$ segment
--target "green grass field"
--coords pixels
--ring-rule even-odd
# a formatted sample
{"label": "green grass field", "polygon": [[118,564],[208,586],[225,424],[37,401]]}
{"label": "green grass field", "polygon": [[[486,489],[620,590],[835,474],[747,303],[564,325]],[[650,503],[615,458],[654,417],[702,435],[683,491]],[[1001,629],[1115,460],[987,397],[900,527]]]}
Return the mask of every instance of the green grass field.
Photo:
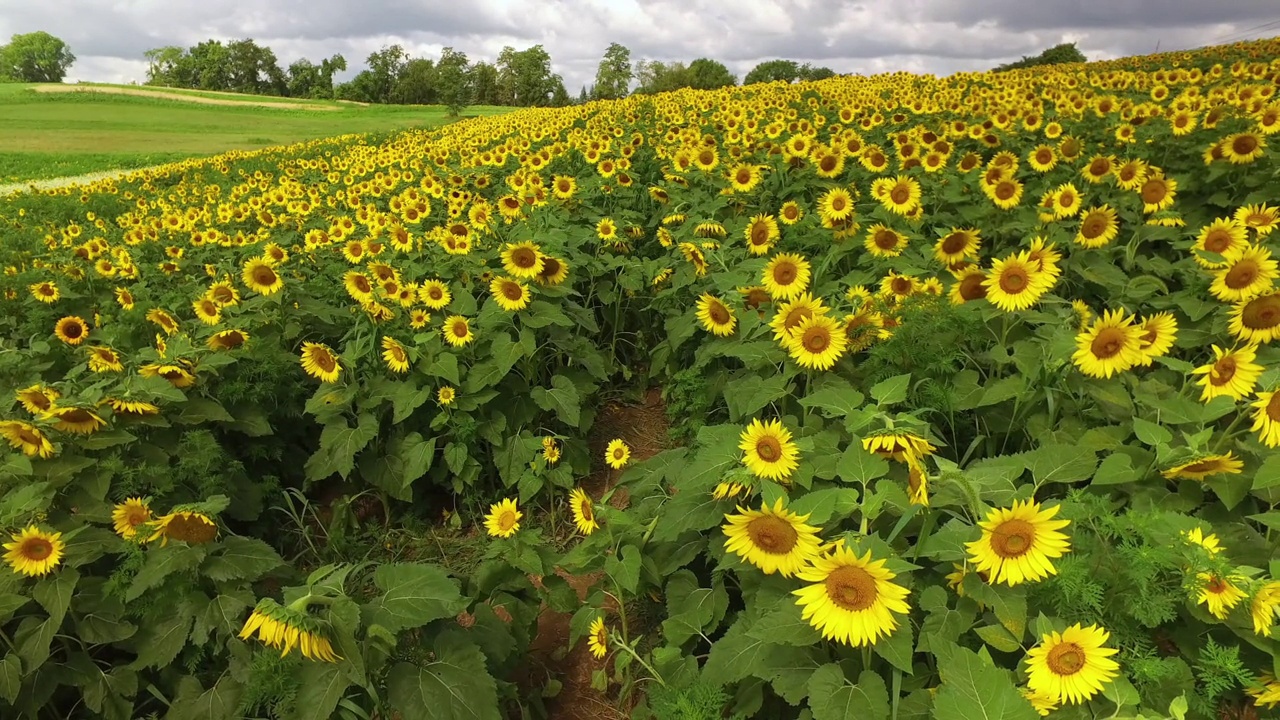
{"label": "green grass field", "polygon": [[[105,170],[135,168],[197,156],[207,156],[235,149],[253,149],[351,133],[378,133],[438,125],[451,120],[440,106],[365,106],[329,101],[285,100],[339,109],[312,110],[205,104],[175,100],[93,92],[38,93],[29,84],[0,84],[0,184],[81,174]],[[232,101],[272,102],[273,98],[158,88],[154,90]],[[465,109],[464,115],[491,115],[510,109],[484,106]]]}

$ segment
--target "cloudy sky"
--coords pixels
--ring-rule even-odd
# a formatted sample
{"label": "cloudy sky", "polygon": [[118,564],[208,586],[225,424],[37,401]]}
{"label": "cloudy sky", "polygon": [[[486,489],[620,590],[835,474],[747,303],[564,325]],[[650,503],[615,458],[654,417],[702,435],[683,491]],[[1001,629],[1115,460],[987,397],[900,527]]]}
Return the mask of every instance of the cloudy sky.
{"label": "cloudy sky", "polygon": [[15,33],[45,30],[66,40],[78,58],[67,79],[112,82],[144,81],[143,51],[163,45],[190,45],[207,38],[231,39],[250,37],[274,49],[283,66],[302,56],[315,60],[339,52],[347,58],[353,75],[370,52],[386,44],[401,43],[413,56],[436,57],[444,45],[465,51],[471,59],[493,60],[503,46],[544,45],[572,95],[594,77],[596,65],[610,41],[629,46],[633,59],[685,60],[706,56],[724,61],[740,78],[760,60],[783,57],[825,65],[841,73],[904,70],[940,73],[987,68],[1064,41],[1074,41],[1091,60],[1280,34],[1280,4],[1273,0],[843,0],[359,0],[0,0],[0,41]]}

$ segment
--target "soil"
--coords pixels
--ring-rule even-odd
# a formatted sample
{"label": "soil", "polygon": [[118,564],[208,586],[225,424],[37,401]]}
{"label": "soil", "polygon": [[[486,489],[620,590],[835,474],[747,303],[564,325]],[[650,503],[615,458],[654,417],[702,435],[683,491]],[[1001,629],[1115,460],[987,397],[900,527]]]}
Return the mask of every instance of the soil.
{"label": "soil", "polygon": [[[537,633],[530,649],[531,661],[545,667],[552,677],[558,678],[563,684],[561,691],[547,702],[548,717],[557,720],[619,720],[630,717],[631,706],[637,698],[624,706],[610,693],[601,693],[591,687],[592,675],[602,664],[589,653],[585,637],[563,657],[556,657],[569,643],[571,615],[544,608],[539,616]],[[659,390],[655,387],[647,392],[641,404],[610,403],[603,408],[597,417],[588,443],[592,457],[597,459],[597,468],[581,485],[591,497],[598,499],[615,486],[622,472],[608,467],[603,461],[605,447],[614,438],[622,438],[632,450],[632,462],[642,461],[668,448],[670,444],[666,409]],[[583,599],[594,584],[600,580],[602,573],[574,576],[558,571]],[[610,498],[610,505],[624,509],[629,499],[623,488]],[[606,616],[616,613],[617,608],[605,606]]]}
{"label": "soil", "polygon": [[341,111],[342,107],[283,101],[278,102],[266,101],[220,99],[159,90],[98,86],[91,86],[50,84],[35,86],[34,91],[45,93],[90,92],[139,96],[210,105],[263,107],[267,108],[312,110],[319,111]]}

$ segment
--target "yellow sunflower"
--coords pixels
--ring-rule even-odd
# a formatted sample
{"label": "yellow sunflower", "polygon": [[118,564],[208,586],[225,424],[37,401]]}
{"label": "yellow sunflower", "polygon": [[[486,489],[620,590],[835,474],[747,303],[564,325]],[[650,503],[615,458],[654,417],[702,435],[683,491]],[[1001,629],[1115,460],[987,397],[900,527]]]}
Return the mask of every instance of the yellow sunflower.
{"label": "yellow sunflower", "polygon": [[1258,675],[1258,686],[1245,688],[1245,692],[1253,698],[1254,706],[1263,708],[1271,709],[1280,703],[1280,682],[1268,672],[1263,672]]}
{"label": "yellow sunflower", "polygon": [[608,443],[605,452],[605,459],[607,464],[614,469],[622,469],[629,461],[631,457],[631,450],[625,441],[619,438],[615,438]]}
{"label": "yellow sunflower", "polygon": [[1277,610],[1280,609],[1280,582],[1268,581],[1257,588],[1250,603],[1250,613],[1254,628],[1255,634],[1266,637],[1270,636]]}
{"label": "yellow sunflower", "polygon": [[1042,636],[1040,643],[1027,653],[1028,687],[1033,691],[1059,703],[1083,703],[1102,690],[1103,686],[1118,676],[1119,664],[1111,658],[1119,651],[1105,646],[1109,638],[1109,633],[1096,625],[1086,627],[1076,624],[1060,632],[1050,632]]}
{"label": "yellow sunflower", "polygon": [[1134,324],[1134,318],[1125,314],[1123,310],[1110,310],[1092,321],[1089,327],[1076,335],[1076,349],[1072,357],[1075,364],[1084,374],[1099,378],[1108,378],[1117,373],[1130,369],[1142,361],[1142,329]]}
{"label": "yellow sunflower", "polygon": [[1243,462],[1234,456],[1232,451],[1228,451],[1225,455],[1217,454],[1203,455],[1188,461],[1180,463],[1161,472],[1166,479],[1186,478],[1196,480],[1203,480],[1209,476],[1225,474],[1240,474],[1243,469]]}
{"label": "yellow sunflower", "polygon": [[222,320],[221,307],[212,300],[206,297],[193,301],[192,306],[197,318],[207,325],[216,325]]}
{"label": "yellow sunflower", "polygon": [[106,426],[106,422],[99,416],[90,410],[84,408],[55,406],[42,415],[43,419],[56,421],[55,428],[62,432],[87,435],[96,432]]}
{"label": "yellow sunflower", "polygon": [[1267,248],[1260,246],[1253,246],[1238,250],[1230,251],[1225,255],[1226,263],[1219,269],[1215,271],[1214,279],[1210,287],[1210,293],[1223,302],[1240,302],[1272,290],[1276,279],[1280,274],[1280,269]]}
{"label": "yellow sunflower", "polygon": [[1229,324],[1229,330],[1234,336],[1243,341],[1257,344],[1270,342],[1280,337],[1280,291],[1257,296],[1247,301],[1239,302],[1233,307]]}
{"label": "yellow sunflower", "polygon": [[603,617],[598,616],[592,622],[589,628],[588,647],[591,654],[598,659],[603,659],[607,653],[607,648],[608,634]]}
{"label": "yellow sunflower", "polygon": [[1069,538],[1059,531],[1069,525],[1069,520],[1053,520],[1061,506],[1044,509],[1032,500],[1014,502],[1011,508],[993,508],[979,524],[983,534],[979,540],[967,543],[969,558],[979,572],[986,572],[992,583],[1013,586],[1024,582],[1041,580],[1057,572],[1051,559],[1060,557],[1070,550]]}
{"label": "yellow sunflower", "polygon": [[391,336],[384,336],[381,341],[381,347],[383,348],[382,357],[388,368],[392,371],[398,373],[404,373],[408,371],[410,365],[407,351],[401,343]]}
{"label": "yellow sunflower", "polygon": [[780,482],[786,481],[798,467],[799,450],[792,440],[792,433],[776,419],[765,422],[755,418],[740,435],[739,448],[744,452],[743,463],[757,477]]}
{"label": "yellow sunflower", "polygon": [[1263,155],[1266,147],[1266,140],[1260,135],[1253,132],[1242,132],[1229,135],[1223,139],[1221,147],[1224,157],[1233,164],[1250,164]]}
{"label": "yellow sunflower", "polygon": [[[583,535],[590,535],[600,527],[594,511],[594,503],[584,490],[576,487],[570,494],[570,505],[575,524]],[[544,444],[544,455],[546,449]]]}
{"label": "yellow sunflower", "polygon": [[427,279],[419,289],[419,294],[422,301],[429,309],[436,310],[444,309],[452,300],[451,294],[445,283],[437,279]]}
{"label": "yellow sunflower", "polygon": [[519,522],[523,515],[518,509],[515,500],[507,498],[491,506],[485,520],[486,530],[490,536],[504,538],[508,538],[514,535],[519,529]]}
{"label": "yellow sunflower", "polygon": [[804,619],[821,632],[823,637],[856,647],[873,644],[882,636],[888,636],[898,627],[898,620],[893,613],[904,615],[910,611],[907,602],[908,590],[892,582],[896,575],[885,567],[886,560],[872,560],[871,551],[860,557],[846,547],[836,547],[833,552],[815,557],[811,565],[797,573],[798,578],[811,584],[794,591]]}
{"label": "yellow sunflower", "polygon": [[541,285],[554,286],[562,284],[568,278],[569,267],[566,261],[549,255],[543,255],[543,271],[533,279]]}
{"label": "yellow sunflower", "polygon": [[1176,318],[1169,312],[1157,314],[1136,323],[1141,333],[1140,351],[1143,359],[1137,364],[1141,366],[1150,366],[1156,358],[1164,356],[1171,349],[1176,337],[1178,328]]}
{"label": "yellow sunflower", "polygon": [[1034,305],[1054,284],[1054,277],[1047,273],[1041,272],[1036,263],[1031,262],[1029,251],[1022,251],[1004,258],[995,260],[984,282],[987,300],[1005,312],[1024,310]]}
{"label": "yellow sunflower", "polygon": [[203,544],[211,542],[216,538],[218,530],[216,522],[208,515],[199,511],[187,509],[174,509],[170,513],[155,519],[153,533],[145,542],[150,542],[161,538],[163,548],[171,540],[186,542],[190,544]]}
{"label": "yellow sunflower", "polygon": [[445,340],[453,347],[461,347],[475,340],[475,335],[471,330],[468,319],[460,315],[454,315],[445,319],[442,328],[442,334]]}
{"label": "yellow sunflower", "polygon": [[506,243],[500,257],[505,271],[514,278],[521,279],[533,279],[544,271],[545,257],[536,244],[530,241],[525,241],[516,244]]}
{"label": "yellow sunflower", "polygon": [[133,497],[113,506],[112,517],[115,532],[125,539],[133,539],[138,537],[138,529],[152,520],[152,515],[149,505],[149,498]]}
{"label": "yellow sunflower", "polygon": [[825,307],[820,299],[815,299],[809,293],[804,293],[794,299],[781,305],[770,322],[770,326],[774,333],[774,339],[780,342],[785,346],[787,341],[804,319],[826,314],[830,309]]}
{"label": "yellow sunflower", "polygon": [[790,300],[798,296],[808,288],[811,275],[811,264],[801,255],[781,253],[772,258],[764,268],[761,284],[775,300]]}
{"label": "yellow sunflower", "polygon": [[752,217],[744,231],[744,235],[747,242],[747,247],[751,255],[765,255],[772,249],[773,245],[779,238],[780,234],[777,222],[772,215],[765,214],[759,214]]}
{"label": "yellow sunflower", "polygon": [[893,212],[900,215],[908,215],[920,206],[921,196],[921,187],[918,181],[911,177],[899,175],[895,178],[884,178],[877,180],[875,184],[881,184],[881,192],[877,195],[873,190],[883,206]]}
{"label": "yellow sunflower", "polygon": [[1227,350],[1213,344],[1214,361],[1194,369],[1192,374],[1204,376],[1196,383],[1202,386],[1201,401],[1208,402],[1216,397],[1227,396],[1239,401],[1252,393],[1257,381],[1265,368],[1255,362],[1257,346],[1253,345]]}
{"label": "yellow sunflower", "polygon": [[1238,576],[1230,576],[1226,577],[1213,573],[1201,572],[1196,575],[1197,590],[1197,603],[1205,605],[1210,613],[1219,620],[1225,619],[1232,609],[1245,598],[1245,594],[1238,585],[1245,580]]}
{"label": "yellow sunflower", "polygon": [[49,281],[42,281],[30,285],[29,290],[32,295],[37,301],[48,304],[55,302],[60,296],[60,291],[56,283]]}
{"label": "yellow sunflower", "polygon": [[862,445],[864,450],[886,458],[905,463],[909,458],[922,458],[934,453],[937,448],[931,444],[928,440],[913,433],[901,430],[871,434],[862,439]]}
{"label": "yellow sunflower", "polygon": [[16,392],[16,398],[26,411],[32,414],[39,414],[47,411],[53,407],[56,401],[61,395],[56,389],[40,384],[36,384],[20,390]]}
{"label": "yellow sunflower", "polygon": [[756,511],[737,507],[738,514],[725,516],[725,524],[721,527],[726,537],[725,548],[768,575],[777,573],[784,577],[793,577],[819,556],[820,539],[817,534],[820,529],[806,524],[809,515],[800,515],[783,508],[783,498],[778,498],[772,507],[766,504]]}
{"label": "yellow sunflower", "polygon": [[42,576],[46,575],[59,565],[64,555],[65,544],[61,539],[62,532],[46,532],[32,524],[16,534],[11,535],[12,541],[4,544],[5,553],[4,560],[15,572],[28,577]]}
{"label": "yellow sunflower", "polygon": [[51,458],[54,454],[54,448],[52,443],[39,428],[32,424],[20,421],[0,421],[0,434],[14,450],[18,450],[29,457]]}
{"label": "yellow sunflower", "polygon": [[906,249],[908,240],[907,236],[881,223],[877,223],[869,228],[867,236],[864,242],[864,248],[872,255],[876,257],[897,257]]}
{"label": "yellow sunflower", "polygon": [[89,327],[85,320],[77,316],[67,316],[57,321],[54,328],[54,333],[57,338],[68,345],[75,346],[84,342],[89,333]]}
{"label": "yellow sunflower", "polygon": [[1074,242],[1084,248],[1095,249],[1108,245],[1118,234],[1119,228],[1116,211],[1107,205],[1103,205],[1099,207],[1092,207],[1083,214]]}
{"label": "yellow sunflower", "polygon": [[262,295],[270,295],[279,291],[283,286],[283,279],[270,263],[260,258],[253,258],[245,263],[242,273],[242,280],[249,289]]}
{"label": "yellow sunflower", "polygon": [[1143,211],[1148,214],[1167,209],[1174,203],[1178,183],[1174,179],[1165,177],[1159,172],[1153,172],[1141,185],[1138,192],[1143,203]]}
{"label": "yellow sunflower", "polygon": [[[854,204],[852,195],[847,189],[837,187],[829,190],[818,200],[818,212],[823,223],[833,225],[842,223],[852,217],[854,210]],[[790,219],[787,212],[788,206],[784,205],[782,216],[785,223]],[[794,208],[798,215],[799,208],[793,203],[789,203],[790,207]]]}
{"label": "yellow sunflower", "polygon": [[1258,433],[1260,442],[1270,448],[1280,447],[1280,389],[1258,393],[1258,400],[1251,404],[1254,409],[1254,422],[1250,430]]}
{"label": "yellow sunflower", "polygon": [[945,266],[952,267],[968,260],[977,258],[981,244],[981,238],[980,231],[975,228],[953,228],[949,232],[938,240],[934,248],[934,257]]}
{"label": "yellow sunflower", "polygon": [[1253,230],[1259,237],[1266,236],[1280,224],[1280,207],[1273,207],[1263,203],[1242,206],[1237,209],[1233,216],[1236,221]]}
{"label": "yellow sunflower", "polygon": [[442,406],[447,407],[453,404],[456,398],[456,389],[450,386],[440,387],[437,393],[437,402]]}
{"label": "yellow sunflower", "polygon": [[337,382],[343,369],[338,358],[328,346],[324,344],[309,342],[304,342],[300,361],[305,373],[328,384]]}
{"label": "yellow sunflower", "polygon": [[825,315],[817,315],[803,319],[786,340],[790,355],[803,367],[815,370],[829,370],[844,354],[848,345],[848,338],[842,323]]}
{"label": "yellow sunflower", "polygon": [[1225,259],[1221,262],[1208,259],[1202,253],[1211,253],[1223,256],[1242,252],[1248,248],[1247,229],[1243,224],[1232,218],[1219,218],[1202,228],[1192,246],[1193,261],[1207,269],[1219,269],[1226,265]]}
{"label": "yellow sunflower", "polygon": [[697,318],[706,330],[717,336],[726,337],[733,334],[736,326],[736,317],[732,311],[723,301],[708,293],[704,293],[700,298],[697,305]]}
{"label": "yellow sunflower", "polygon": [[986,295],[986,284],[987,274],[979,265],[969,265],[955,273],[956,281],[952,286],[948,296],[951,302],[958,305],[974,300],[985,299]]}
{"label": "yellow sunflower", "polygon": [[255,634],[268,648],[282,648],[281,657],[285,657],[296,647],[305,658],[334,664],[341,659],[333,650],[332,644],[322,631],[322,626],[305,611],[313,596],[307,595],[287,606],[282,606],[271,598],[263,598],[254,608],[237,637],[245,641]]}
{"label": "yellow sunflower", "polygon": [[222,330],[209,337],[206,345],[210,350],[215,351],[230,350],[239,348],[245,345],[249,339],[249,335],[243,331],[237,329]]}
{"label": "yellow sunflower", "polygon": [[508,312],[514,312],[526,308],[530,301],[531,295],[527,286],[513,279],[502,277],[496,277],[490,284],[490,291],[500,308]]}

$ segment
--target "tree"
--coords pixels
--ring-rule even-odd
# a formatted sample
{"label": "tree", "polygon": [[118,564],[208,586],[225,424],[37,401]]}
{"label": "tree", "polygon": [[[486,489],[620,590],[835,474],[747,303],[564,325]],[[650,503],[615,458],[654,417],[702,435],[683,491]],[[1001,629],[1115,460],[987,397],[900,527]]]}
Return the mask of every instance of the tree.
{"label": "tree", "polygon": [[367,101],[382,103],[390,102],[392,92],[399,77],[409,59],[402,46],[396,45],[385,46],[367,57],[368,70],[360,74],[369,73],[363,82],[363,89],[367,94]]}
{"label": "tree", "polygon": [[794,60],[776,59],[759,63],[743,78],[743,85],[758,83],[781,81],[791,83],[800,78],[800,67]]}
{"label": "tree", "polygon": [[320,68],[320,72],[323,84],[322,88],[325,97],[332,97],[334,93],[333,78],[335,73],[347,70],[347,62],[344,56],[340,54],[334,54],[334,55],[321,61]]}
{"label": "tree", "polygon": [[498,77],[497,68],[492,64],[481,61],[472,64],[470,69],[472,92],[472,102],[477,105],[498,105]]}
{"label": "tree", "polygon": [[636,94],[651,94],[661,92],[668,92],[691,86],[691,80],[689,69],[681,62],[664,63],[660,61],[639,61],[636,66],[635,77],[638,83]]}
{"label": "tree", "polygon": [[431,104],[436,102],[436,94],[437,70],[434,62],[429,59],[411,59],[406,63],[397,80],[392,92],[391,101],[400,104]]}
{"label": "tree", "polygon": [[244,39],[231,42],[226,47],[226,67],[228,83],[231,89],[237,92],[255,94],[285,94],[288,90],[288,82],[284,73],[280,70],[276,56],[270,48],[258,45],[253,39]]}
{"label": "tree", "polygon": [[736,85],[736,80],[725,65],[717,61],[706,58],[699,58],[690,63],[688,68],[689,80],[689,87],[707,90]]}
{"label": "tree", "polygon": [[468,72],[468,60],[466,54],[456,51],[451,47],[445,47],[436,66],[438,102],[446,106],[451,116],[456,116],[470,103],[471,93],[471,78]]}
{"label": "tree", "polygon": [[556,83],[551,97],[550,104],[553,107],[565,107],[569,105],[573,102],[567,91],[561,78],[555,75]]}
{"label": "tree", "polygon": [[146,84],[161,86],[177,86],[177,70],[186,52],[181,46],[167,46],[148,50],[143,54],[148,62],[147,79]]}
{"label": "tree", "polygon": [[618,99],[626,96],[632,79],[631,58],[629,49],[615,42],[610,44],[599,64],[596,76],[594,89],[596,99]]}
{"label": "tree", "polygon": [[810,64],[806,63],[800,67],[799,74],[799,79],[803,81],[816,81],[833,77],[837,74],[831,69],[827,67],[812,67]]}
{"label": "tree", "polygon": [[535,45],[520,52],[509,46],[503,48],[496,63],[497,76],[495,97],[499,104],[523,106],[547,106],[555,89],[555,77],[551,70],[551,58],[542,45]]}
{"label": "tree", "polygon": [[8,45],[0,46],[0,77],[6,77],[14,81],[53,83],[62,82],[69,67],[76,61],[67,44],[60,39],[44,31],[37,32],[13,35]]}
{"label": "tree", "polygon": [[995,67],[994,72],[1002,72],[1017,69],[1049,65],[1086,62],[1087,58],[1079,50],[1074,43],[1063,43],[1047,49],[1035,56],[1023,56],[1020,60]]}

